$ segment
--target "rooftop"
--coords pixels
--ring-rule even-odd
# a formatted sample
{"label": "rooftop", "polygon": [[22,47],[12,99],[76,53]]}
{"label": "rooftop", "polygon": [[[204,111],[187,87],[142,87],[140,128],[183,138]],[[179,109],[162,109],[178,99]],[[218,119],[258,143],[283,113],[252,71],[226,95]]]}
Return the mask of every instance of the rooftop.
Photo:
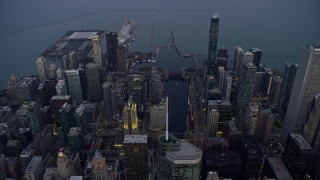
{"label": "rooftop", "polygon": [[174,164],[193,164],[200,163],[202,158],[202,151],[197,147],[191,144],[185,140],[180,140],[181,144],[181,147],[179,151],[172,151],[166,152],[166,158],[171,162]]}
{"label": "rooftop", "polygon": [[241,159],[239,153],[236,151],[208,151],[206,155],[206,160],[207,164],[219,164],[219,165],[232,162],[233,163],[235,162],[241,164]]}
{"label": "rooftop", "polygon": [[312,149],[310,145],[308,143],[303,137],[301,134],[290,134],[290,135],[293,139],[299,146],[300,149],[303,150],[307,150]]}
{"label": "rooftop", "polygon": [[130,144],[133,143],[147,143],[147,135],[125,135],[124,138],[124,143]]}
{"label": "rooftop", "polygon": [[291,180],[292,178],[286,167],[283,163],[280,157],[267,157],[267,161],[268,161],[270,166],[274,173],[277,179],[282,179]]}
{"label": "rooftop", "polygon": [[42,160],[42,157],[40,156],[34,156],[25,170],[25,174],[26,173],[32,174],[34,170],[35,171],[36,170],[40,162],[41,164]]}
{"label": "rooftop", "polygon": [[208,100],[208,105],[211,106],[219,106],[220,105],[231,106],[231,104],[230,100]]}

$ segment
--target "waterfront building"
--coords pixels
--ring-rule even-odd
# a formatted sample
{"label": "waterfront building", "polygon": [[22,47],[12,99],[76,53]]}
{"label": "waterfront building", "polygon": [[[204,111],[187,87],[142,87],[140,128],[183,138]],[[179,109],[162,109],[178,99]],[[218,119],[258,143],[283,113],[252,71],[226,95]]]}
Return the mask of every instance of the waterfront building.
{"label": "waterfront building", "polygon": [[277,105],[277,101],[279,97],[280,93],[281,84],[282,82],[282,78],[279,76],[273,76],[272,79],[271,88],[269,96],[269,101],[271,105],[275,106]]}
{"label": "waterfront building", "polygon": [[100,39],[98,35],[94,35],[93,37],[92,35],[92,42],[93,50],[92,48],[93,54],[93,56],[95,64],[99,66],[100,67],[102,67],[103,63],[102,62],[102,54],[100,44]]}
{"label": "waterfront building", "polygon": [[117,36],[119,35],[115,32],[107,32],[106,35],[107,52],[108,58],[108,64],[110,71],[117,71],[118,67],[118,57],[117,53],[118,43]]}
{"label": "waterfront building", "polygon": [[38,79],[29,77],[25,77],[21,79],[15,87],[14,90],[20,103],[32,101],[37,101],[37,93],[38,83],[39,85]]}
{"label": "waterfront building", "polygon": [[151,104],[156,105],[158,105],[161,101],[164,95],[164,92],[165,90],[161,81],[161,75],[153,72],[151,76],[151,79],[149,85],[149,101],[151,101]]}
{"label": "waterfront building", "polygon": [[207,74],[205,74],[205,78],[206,76],[207,75],[214,75],[216,70],[216,62],[218,37],[219,27],[219,19],[218,15],[213,15],[210,20],[209,41],[208,47],[207,68]]}
{"label": "waterfront building", "polygon": [[57,94],[57,95],[61,96],[69,94],[67,92],[67,88],[66,84],[64,80],[58,80],[56,86],[55,86]]}
{"label": "waterfront building", "polygon": [[263,75],[261,84],[260,91],[266,95],[269,95],[270,94],[272,81],[273,75],[272,69],[267,67],[264,67],[263,70],[264,74]]}
{"label": "waterfront building", "polygon": [[48,76],[49,74],[48,79],[54,80],[57,79],[57,73],[56,75],[57,68],[56,64],[50,64],[49,67],[49,71]]}
{"label": "waterfront building", "polygon": [[258,103],[254,102],[250,102],[248,107],[247,109],[245,121],[244,126],[243,133],[247,135],[255,135],[256,131],[256,127],[258,122],[259,110],[259,108]]}
{"label": "waterfront building", "polygon": [[224,100],[230,100],[231,95],[232,87],[233,80],[231,75],[229,73],[225,73],[223,83],[222,93],[223,93]]}
{"label": "waterfront building", "polygon": [[65,73],[66,80],[67,82],[69,95],[71,96],[74,102],[73,105],[75,107],[80,104],[83,100],[81,84],[80,80],[79,71],[77,70],[66,70]]}
{"label": "waterfront building", "polygon": [[161,131],[165,129],[165,124],[167,109],[168,99],[167,97],[163,97],[160,103],[156,105],[151,105],[150,108],[150,120],[149,124],[148,129],[154,131]]}
{"label": "waterfront building", "polygon": [[127,134],[138,134],[139,132],[138,118],[137,113],[137,106],[133,101],[132,103],[131,97],[125,105],[123,109],[123,113],[124,129],[124,133]]}
{"label": "waterfront building", "polygon": [[79,65],[78,66],[77,53],[74,51],[70,51],[69,54],[68,59],[69,57],[69,63],[68,67],[71,69],[78,69]]}
{"label": "waterfront building", "polygon": [[123,144],[124,146],[124,153],[125,159],[124,159],[126,167],[125,166],[126,171],[126,175],[128,180],[133,180],[137,179],[144,180],[148,180],[149,176],[149,169],[148,150],[148,146],[147,135],[125,135]]}
{"label": "waterfront building", "polygon": [[241,69],[242,65],[243,55],[244,52],[242,48],[238,46],[235,47],[234,56],[234,62],[233,67],[236,74],[236,78],[239,79],[240,79],[241,75]]}
{"label": "waterfront building", "polygon": [[262,52],[259,48],[251,48],[250,50],[251,54],[252,52],[254,56],[253,59],[253,64],[255,64],[255,66],[259,69],[261,64],[261,60]]}
{"label": "waterfront building", "polygon": [[44,163],[41,156],[34,156],[27,167],[24,172],[24,179],[37,180],[42,180],[43,176],[45,172],[45,170]]}
{"label": "waterfront building", "polygon": [[57,76],[57,80],[63,80],[65,78],[64,73],[64,69],[61,67],[59,67],[56,71]]}
{"label": "waterfront building", "polygon": [[157,180],[178,179],[200,179],[200,175],[202,166],[202,150],[190,143],[185,140],[180,140],[175,137],[169,134],[167,139],[165,134],[158,136],[158,154],[157,156],[158,160],[157,162],[158,168]]}
{"label": "waterfront building", "polygon": [[245,52],[244,51],[243,57],[243,61],[246,61],[250,63],[253,63],[254,55],[252,52],[247,52],[249,51]]}
{"label": "waterfront building", "polygon": [[282,159],[284,163],[288,169],[294,179],[303,179],[310,173],[312,165],[312,149],[306,140],[299,134],[289,134],[287,137],[286,143],[284,149],[284,151],[282,155]]}
{"label": "waterfront building", "polygon": [[282,130],[281,141],[282,145],[286,144],[286,140],[289,133],[301,133],[304,123],[306,119],[305,115],[306,115],[308,106],[312,101],[315,95],[317,95],[320,91],[320,87],[317,82],[320,82],[320,69],[317,67],[320,66],[320,46],[310,46],[312,45],[303,47],[299,63],[299,67],[297,71],[296,76],[289,103],[285,119]]}
{"label": "waterfront building", "polygon": [[38,74],[39,76],[40,82],[45,82],[47,78],[46,65],[46,59],[44,57],[40,57],[38,58],[37,58],[36,62]]}
{"label": "waterfront building", "polygon": [[102,100],[102,87],[101,85],[102,83],[100,75],[100,71],[101,69],[99,65],[91,63],[90,63],[86,65],[86,76],[87,80],[88,96],[90,97],[88,97],[90,101],[99,102]]}
{"label": "waterfront building", "polygon": [[241,78],[240,79],[240,83],[238,99],[237,108],[237,120],[236,118],[237,125],[239,129],[245,129],[245,113],[248,106],[252,99],[254,87],[256,70],[257,69],[255,65],[246,60],[243,61],[243,62]]}
{"label": "waterfront building", "polygon": [[296,64],[286,63],[284,70],[284,73],[280,90],[280,95],[279,95],[277,107],[280,109],[281,116],[284,117],[285,117],[285,113],[286,113],[293,86],[294,81],[298,66],[298,64]]}
{"label": "waterfront building", "polygon": [[58,152],[57,163],[58,170],[59,174],[62,178],[69,178],[73,175],[75,175],[73,163],[72,162],[68,157],[63,151],[61,148]]}

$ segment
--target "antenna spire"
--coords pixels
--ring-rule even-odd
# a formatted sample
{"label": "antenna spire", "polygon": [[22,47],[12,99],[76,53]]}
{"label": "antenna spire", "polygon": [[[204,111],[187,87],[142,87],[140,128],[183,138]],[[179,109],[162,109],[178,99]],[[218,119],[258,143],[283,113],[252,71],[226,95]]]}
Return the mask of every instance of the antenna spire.
{"label": "antenna spire", "polygon": [[165,138],[167,142],[168,140],[168,133],[169,135],[168,128],[168,110],[169,112],[168,105],[168,97],[167,95],[166,102],[166,127]]}

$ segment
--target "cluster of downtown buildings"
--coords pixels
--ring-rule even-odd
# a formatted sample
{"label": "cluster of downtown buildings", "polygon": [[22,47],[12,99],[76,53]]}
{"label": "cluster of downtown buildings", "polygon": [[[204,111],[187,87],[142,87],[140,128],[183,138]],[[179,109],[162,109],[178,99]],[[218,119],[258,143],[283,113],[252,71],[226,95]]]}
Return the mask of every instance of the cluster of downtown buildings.
{"label": "cluster of downtown buildings", "polygon": [[[45,52],[36,61],[38,74],[17,79],[13,74],[5,90],[1,91],[0,107],[0,178],[47,180],[66,179],[76,180],[85,179],[164,179],[256,179],[260,178],[283,179],[318,179],[320,138],[319,137],[319,116],[320,70],[320,46],[307,46],[303,48],[299,64],[286,64],[283,75],[275,73],[270,69],[261,65],[262,50],[253,48],[246,52],[240,47],[235,48],[233,63],[233,68],[228,67],[229,58],[227,49],[217,47],[219,30],[219,16],[212,16],[210,26],[208,56],[202,69],[185,72],[181,76],[189,86],[187,129],[184,135],[176,135],[168,132],[168,117],[170,113],[170,100],[163,85],[167,75],[159,68],[151,68],[146,71],[129,71],[127,57],[135,31],[133,21],[126,21],[119,33],[99,31],[69,31]],[[106,39],[107,51],[103,52],[99,42]],[[47,65],[47,58],[59,59],[60,64],[54,63]]]}

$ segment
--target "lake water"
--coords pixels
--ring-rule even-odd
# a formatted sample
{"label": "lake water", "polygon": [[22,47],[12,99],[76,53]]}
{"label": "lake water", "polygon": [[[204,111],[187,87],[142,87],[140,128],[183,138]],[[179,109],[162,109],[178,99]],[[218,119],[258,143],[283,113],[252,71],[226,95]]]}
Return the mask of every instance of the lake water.
{"label": "lake water", "polygon": [[[299,0],[208,0],[103,0],[57,0],[53,1],[33,0],[1,0],[0,5],[0,53],[1,67],[0,86],[5,87],[12,72],[21,77],[23,76],[36,73],[35,61],[41,52],[62,36],[67,30],[88,29],[95,29],[119,31],[125,19],[134,19],[138,28],[132,50],[147,51],[154,50],[158,44],[166,44],[172,30],[175,36],[177,45],[182,52],[206,55],[207,49],[210,17],[216,13],[220,15],[220,24],[218,46],[223,46],[229,49],[229,56],[232,60],[234,46],[240,45],[246,50],[252,47],[257,47],[263,50],[262,63],[278,67],[283,67],[285,62],[297,62],[301,47],[308,44],[316,44],[320,39],[320,1],[316,0],[303,1]],[[169,95],[173,93],[184,92],[179,90],[183,85],[177,88],[172,84],[168,91]],[[163,68],[180,67],[176,65],[177,61],[173,60],[165,63]],[[183,105],[186,100],[183,95],[176,100]],[[181,111],[181,117],[171,117],[181,119],[185,109]],[[173,106],[179,107],[179,103]],[[184,118],[180,124],[185,122]],[[167,87],[172,82],[168,82]]]}

